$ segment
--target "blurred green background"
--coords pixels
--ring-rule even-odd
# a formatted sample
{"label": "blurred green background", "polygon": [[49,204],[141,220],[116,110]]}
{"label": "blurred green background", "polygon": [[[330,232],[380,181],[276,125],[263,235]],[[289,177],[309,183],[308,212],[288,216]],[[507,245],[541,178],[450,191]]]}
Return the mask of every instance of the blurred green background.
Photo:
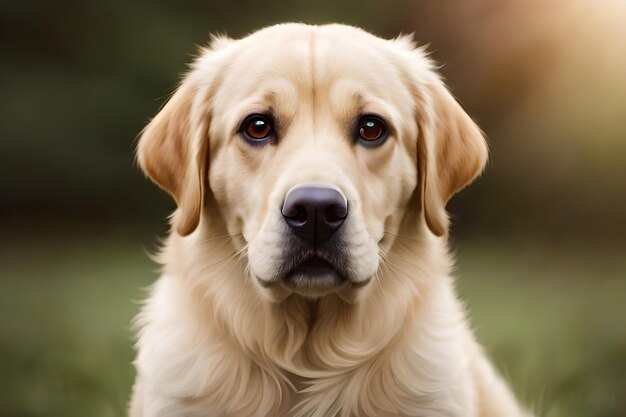
{"label": "blurred green background", "polygon": [[224,32],[236,37],[272,23],[297,20],[312,23],[340,22],[358,25],[385,37],[411,32],[431,50],[452,90],[489,137],[492,159],[483,177],[449,205],[454,221],[452,244],[458,255],[459,293],[468,302],[477,334],[520,398],[544,417],[626,417],[626,0],[458,0],[232,1],[228,2],[151,0],[92,2],[73,0],[0,0],[0,228],[0,417],[99,417],[124,415],[132,378],[132,335],[128,327],[146,288],[156,277],[156,266],[146,257],[166,230],[165,216],[174,206],[167,196],[143,178],[133,164],[134,138],[174,87],[198,46],[208,40],[208,33]]}

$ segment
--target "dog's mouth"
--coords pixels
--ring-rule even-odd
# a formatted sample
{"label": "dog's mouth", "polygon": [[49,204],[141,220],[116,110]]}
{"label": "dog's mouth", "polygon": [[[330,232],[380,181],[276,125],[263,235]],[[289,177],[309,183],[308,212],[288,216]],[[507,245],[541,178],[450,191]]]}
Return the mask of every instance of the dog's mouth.
{"label": "dog's mouth", "polygon": [[294,266],[283,278],[281,284],[285,288],[304,295],[318,295],[338,289],[347,283],[347,279],[338,269],[335,265],[317,255],[311,255]]}
{"label": "dog's mouth", "polygon": [[292,293],[308,298],[317,298],[335,293],[346,294],[352,294],[349,290],[358,289],[365,286],[370,282],[371,278],[361,279],[350,274],[352,270],[350,261],[345,256],[339,248],[332,252],[318,251],[301,251],[295,248],[286,251],[283,261],[276,269],[272,277],[266,278],[255,275],[258,284],[265,289],[270,290],[270,294],[280,294],[279,298]]}

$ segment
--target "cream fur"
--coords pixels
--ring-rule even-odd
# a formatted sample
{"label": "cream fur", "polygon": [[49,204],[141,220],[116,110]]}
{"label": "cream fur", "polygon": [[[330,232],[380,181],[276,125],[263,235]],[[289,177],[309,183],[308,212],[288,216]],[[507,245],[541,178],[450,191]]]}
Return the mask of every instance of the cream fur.
{"label": "cream fur", "polygon": [[[176,94],[143,133],[138,150],[138,161],[151,178],[175,197],[179,207],[172,220],[176,231],[170,234],[158,258],[164,269],[135,322],[139,330],[136,380],[130,412],[131,417],[339,416],[508,417],[526,416],[475,341],[450,276],[453,261],[447,249],[445,202],[479,173],[486,159],[486,147],[480,131],[447,92],[426,55],[407,38],[386,41],[351,27],[288,24],[268,28],[240,40],[220,38],[202,52]],[[305,180],[322,180],[338,184],[352,204],[349,219],[343,227],[350,254],[345,260],[355,283],[372,280],[362,288],[346,288],[318,297],[305,297],[280,288],[261,288],[254,277],[270,278],[283,250],[285,228],[277,208],[288,187]],[[235,133],[241,116],[271,109],[281,122],[281,138],[277,145],[253,149]],[[345,139],[354,114],[379,113],[394,127],[388,142],[376,149],[364,149]]]}

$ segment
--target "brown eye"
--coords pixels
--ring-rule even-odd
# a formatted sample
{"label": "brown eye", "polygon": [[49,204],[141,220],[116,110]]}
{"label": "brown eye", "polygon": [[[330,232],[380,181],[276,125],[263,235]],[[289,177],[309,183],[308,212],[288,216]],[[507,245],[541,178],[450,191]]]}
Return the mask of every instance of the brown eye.
{"label": "brown eye", "polygon": [[266,116],[257,114],[249,116],[243,122],[241,131],[246,139],[253,142],[262,142],[270,138],[273,132],[272,121]]}
{"label": "brown eye", "polygon": [[367,146],[372,146],[380,144],[386,139],[387,133],[387,128],[385,123],[377,117],[373,116],[365,116],[360,119],[358,126],[358,133],[360,142]]}

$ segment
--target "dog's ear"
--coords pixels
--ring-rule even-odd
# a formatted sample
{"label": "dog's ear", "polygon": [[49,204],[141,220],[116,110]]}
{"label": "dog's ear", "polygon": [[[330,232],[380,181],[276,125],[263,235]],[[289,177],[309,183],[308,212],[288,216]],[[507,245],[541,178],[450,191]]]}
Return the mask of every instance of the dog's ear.
{"label": "dog's ear", "polygon": [[426,85],[427,93],[422,95],[422,103],[418,105],[420,134],[418,140],[418,164],[422,209],[428,227],[436,236],[442,236],[447,233],[449,220],[444,206],[452,196],[471,182],[484,168],[488,155],[487,144],[480,129],[437,77]]}
{"label": "dog's ear", "polygon": [[208,116],[199,114],[202,111],[194,111],[194,104],[197,100],[198,90],[190,80],[185,80],[161,110],[141,133],[137,149],[137,161],[146,175],[175,199],[178,207],[173,224],[179,234],[185,236],[194,231],[199,223],[203,202],[206,177],[208,130]]}

